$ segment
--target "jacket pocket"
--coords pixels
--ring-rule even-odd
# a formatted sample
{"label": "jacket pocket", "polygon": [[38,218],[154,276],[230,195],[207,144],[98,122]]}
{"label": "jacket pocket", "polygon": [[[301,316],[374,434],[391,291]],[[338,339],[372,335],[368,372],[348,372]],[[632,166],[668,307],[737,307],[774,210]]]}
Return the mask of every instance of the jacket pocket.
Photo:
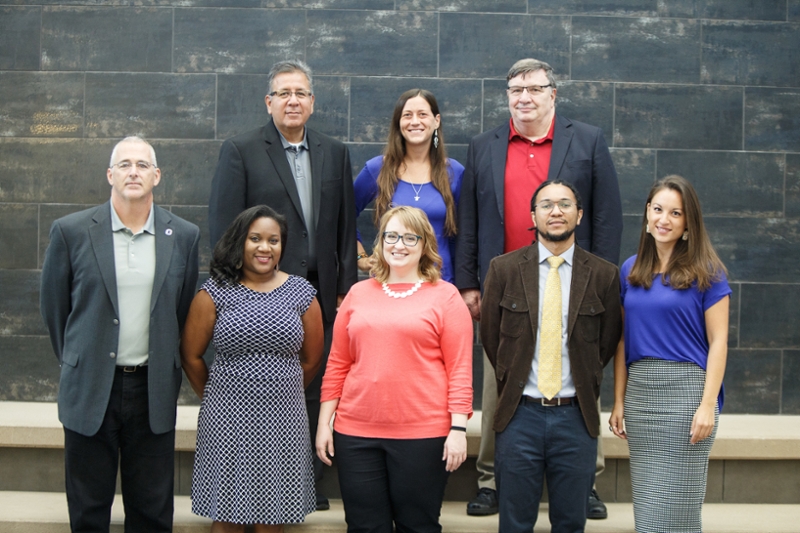
{"label": "jacket pocket", "polygon": [[581,332],[583,339],[588,342],[595,342],[599,339],[600,333],[601,316],[605,310],[602,302],[598,299],[595,299],[582,302],[578,314],[578,322],[576,326]]}
{"label": "jacket pocket", "polygon": [[519,337],[529,323],[529,316],[527,299],[508,295],[504,295],[500,303],[501,310],[500,331],[501,336],[512,337]]}

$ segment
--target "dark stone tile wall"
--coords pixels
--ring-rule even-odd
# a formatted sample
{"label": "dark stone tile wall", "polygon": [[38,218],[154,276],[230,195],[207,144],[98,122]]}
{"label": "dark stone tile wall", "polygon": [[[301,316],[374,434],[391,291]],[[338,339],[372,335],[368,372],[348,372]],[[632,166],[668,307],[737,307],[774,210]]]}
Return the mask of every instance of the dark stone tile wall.
{"label": "dark stone tile wall", "polygon": [[[529,55],[552,63],[558,80],[558,113],[603,128],[620,177],[624,222],[622,260],[636,252],[645,198],[654,179],[679,172],[696,184],[712,239],[730,272],[731,294],[727,412],[800,414],[800,314],[795,303],[800,296],[800,122],[800,0],[617,0],[613,1],[471,0],[196,0],[8,0],[0,9],[0,343],[4,374],[0,384],[1,399],[53,401],[58,371],[38,311],[39,272],[53,219],[108,200],[109,190],[105,175],[112,146],[122,136],[136,132],[150,138],[156,149],[164,177],[156,192],[158,203],[201,226],[201,268],[206,270],[211,253],[207,235],[207,199],[219,149],[225,139],[264,124],[269,118],[264,102],[269,66],[279,58],[300,57],[314,68],[316,101],[310,125],[349,144],[354,176],[367,160],[381,153],[394,103],[402,91],[416,86],[432,90],[439,100],[449,155],[464,162],[471,137],[509,120],[504,76],[512,62]],[[371,209],[359,218],[359,228],[368,244],[375,237]],[[602,400],[610,407],[613,384],[607,368]],[[481,365],[476,364],[476,407],[480,407]],[[187,386],[180,401],[197,402]],[[480,363],[480,344],[476,338],[475,363]]]}

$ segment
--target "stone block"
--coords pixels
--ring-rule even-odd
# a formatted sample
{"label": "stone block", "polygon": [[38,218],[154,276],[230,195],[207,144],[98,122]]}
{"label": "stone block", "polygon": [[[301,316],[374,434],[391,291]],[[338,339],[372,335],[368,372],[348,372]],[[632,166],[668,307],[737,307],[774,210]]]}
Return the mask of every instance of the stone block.
{"label": "stone block", "polygon": [[176,452],[175,462],[176,478],[174,490],[175,494],[182,495],[191,495],[191,489],[194,461],[195,454],[192,452]]}
{"label": "stone block", "polygon": [[800,88],[753,88],[747,87],[745,91],[745,131],[744,148],[748,150],[769,151],[781,151],[800,152]]}
{"label": "stone block", "polygon": [[565,0],[558,2],[553,2],[545,0],[528,0],[528,12],[532,14],[577,15],[628,16],[651,17],[657,16],[660,2],[652,0]]}
{"label": "stone block", "polygon": [[796,480],[800,479],[800,461],[784,460],[762,461],[729,460],[725,462],[724,483],[724,503],[731,503],[796,504],[800,499],[800,483]]}
{"label": "stone block", "polygon": [[64,456],[63,449],[0,448],[0,491],[65,492]]}
{"label": "stone block", "polygon": [[[39,305],[40,283],[40,270],[23,270],[1,269],[0,274],[0,284],[3,288],[3,296],[0,300],[0,338],[13,338],[4,336],[13,336],[23,345],[27,337],[17,337],[26,336],[47,335],[47,331],[40,313]],[[35,342],[31,342],[31,349],[35,349]],[[10,350],[0,350],[8,353]],[[2,387],[0,390],[9,390]]]}
{"label": "stone block", "polygon": [[794,22],[800,21],[800,0],[788,0],[788,20]]}
{"label": "stone block", "polygon": [[[659,179],[671,174],[678,174],[690,181],[696,190],[702,205],[704,216],[718,215],[746,217],[750,216],[769,217],[778,217],[783,214],[784,202],[783,194],[784,184],[784,158],[782,154],[733,152],[690,151],[659,151],[658,156],[658,164],[657,175]],[[726,194],[719,194],[724,190]]]}
{"label": "stone block", "polygon": [[268,86],[268,78],[267,74],[259,75],[225,75],[219,74],[217,78],[217,139],[226,139],[262,126],[267,123],[270,118],[265,102],[265,97],[270,90]]}
{"label": "stone block", "polygon": [[268,73],[273,63],[297,55],[297,50],[304,46],[305,13],[301,10],[231,9],[193,8],[175,10],[174,35],[174,72],[256,73],[261,74]]}
{"label": "stone block", "polygon": [[395,0],[314,0],[313,4],[306,0],[261,0],[262,7],[269,8],[292,8],[335,9],[383,10],[391,10],[395,9]]}
{"label": "stone block", "polygon": [[161,174],[161,181],[154,191],[156,202],[162,205],[176,205],[207,206],[210,194],[211,183],[217,163],[221,141],[179,141],[166,140],[154,142]]}
{"label": "stone block", "polygon": [[793,23],[755,23],[704,21],[702,32],[702,83],[714,84],[760,85],[779,86],[796,86],[798,81],[797,73],[800,68],[800,49],[797,45],[800,40],[800,25]]}
{"label": "stone block", "polygon": [[527,9],[527,0],[399,0],[396,2],[398,11],[428,11],[451,12],[490,13],[526,13]]}
{"label": "stone block", "polygon": [[452,144],[448,142],[447,149],[448,157],[454,159],[464,165],[467,159],[468,144]]}
{"label": "stone block", "polygon": [[314,90],[315,94],[314,113],[309,120],[308,126],[315,130],[343,141],[349,140],[350,117],[350,94],[351,79],[347,77],[320,77],[314,76]]}
{"label": "stone block", "polygon": [[354,181],[368,160],[374,157],[381,155],[385,145],[385,140],[381,142],[367,143],[348,143],[347,145],[350,155],[351,165],[353,170],[352,174]]}
{"label": "stone block", "polygon": [[[800,220],[780,218],[734,218],[713,216],[704,218],[710,239],[728,270],[730,279],[736,281],[770,282],[777,283],[796,283],[800,276]],[[742,312],[742,321],[750,320],[743,307]]]}
{"label": "stone block", "polygon": [[[513,64],[513,60],[501,75],[503,79],[499,80],[487,79],[483,81],[483,113],[482,118],[483,124],[482,131],[487,131],[508,122],[510,118],[509,103],[507,93],[507,82],[505,78],[508,69]],[[559,96],[557,93],[557,105],[560,105]]]}
{"label": "stone block", "polygon": [[771,414],[776,414],[780,413],[781,387],[781,350],[751,350],[729,349],[724,380],[725,392],[724,413]]}
{"label": "stone block", "polygon": [[86,136],[91,137],[120,137],[137,133],[149,138],[214,139],[215,85],[215,76],[211,74],[190,75],[180,74],[108,73],[86,73]]}
{"label": "stone block", "polygon": [[[616,502],[616,494],[617,460],[613,459],[605,459],[605,469],[600,475],[595,477],[595,486],[599,496],[605,503]],[[601,420],[601,427],[606,426],[606,420]],[[607,426],[606,431],[608,431]]]}
{"label": "stone block", "polygon": [[39,137],[79,137],[83,136],[84,90],[84,75],[79,73],[18,72],[0,72],[0,99],[3,103],[2,122],[0,129],[0,136]]}
{"label": "stone block", "polygon": [[49,242],[49,235],[52,224],[55,220],[73,213],[92,207],[91,205],[71,204],[41,204],[39,207],[39,216],[38,225],[39,231],[38,240],[39,244],[38,249],[38,263],[37,268],[41,269]]}
{"label": "stone block", "polygon": [[796,303],[800,297],[800,285],[794,284],[799,277],[795,273],[791,283],[781,284],[751,283],[741,285],[740,348],[793,348],[800,347],[800,333],[796,327],[800,321],[800,311]]}
{"label": "stone block", "polygon": [[38,70],[40,62],[40,45],[41,11],[40,7],[0,7],[0,70]]}
{"label": "stone block", "polygon": [[783,357],[782,395],[781,402],[781,414],[787,414],[796,415],[800,414],[800,351],[796,350],[783,350]]}
{"label": "stone block", "polygon": [[203,271],[208,271],[210,262],[212,255],[212,250],[210,246],[210,236],[208,228],[208,209],[206,205],[201,206],[172,206],[171,211],[176,215],[196,225],[200,228],[199,258],[198,257],[199,269]]}
{"label": "stone block", "polygon": [[42,18],[41,64],[43,70],[75,70],[145,72],[168,72],[172,70],[173,10],[153,8],[104,7],[43,7]]}
{"label": "stone block", "polygon": [[609,83],[599,83],[566,81],[558,83],[557,96],[557,113],[572,119],[599,127],[603,130],[608,145],[613,141],[613,110],[614,102],[613,85]]}
{"label": "stone block", "polygon": [[553,68],[558,79],[568,78],[570,57],[570,17],[493,14],[487,15],[452,13],[440,13],[439,18],[439,77],[504,78],[512,64],[522,58],[531,57],[548,62]]}
{"label": "stone block", "polygon": [[786,20],[786,0],[763,0],[756,2],[749,0],[672,0],[668,2],[660,2],[659,15],[670,17],[685,17],[711,19],[762,20],[770,20],[781,21]]}
{"label": "stone block", "polygon": [[351,124],[350,131],[351,139],[356,142],[367,142],[386,143],[394,107],[400,95],[407,90],[414,88],[426,89],[433,93],[438,102],[442,121],[442,132],[445,143],[468,143],[471,138],[480,133],[481,111],[481,89],[479,80],[445,80],[426,78],[354,78],[351,82]]}
{"label": "stone block", "polygon": [[666,83],[697,83],[700,77],[700,23],[688,19],[622,18],[605,17],[572,17],[572,52],[571,79]]}
{"label": "stone block", "polygon": [[631,220],[640,220],[644,211],[648,194],[655,180],[656,164],[656,151],[647,149],[624,149],[612,148],[611,154],[617,172],[623,213],[635,217]]}
{"label": "stone block", "polygon": [[630,464],[628,460],[617,460],[616,498],[616,502],[632,502],[632,493],[630,473]]}
{"label": "stone block", "polygon": [[[642,214],[637,215],[623,215],[623,230],[620,255],[620,266],[630,257],[637,253],[641,233],[642,219]],[[645,209],[642,206],[642,211]]]}
{"label": "stone block", "polygon": [[317,74],[327,75],[437,76],[437,14],[424,12],[404,13],[389,11],[306,10],[307,29],[305,45],[307,61]]}
{"label": "stone block", "polygon": [[35,269],[37,265],[38,217],[38,206],[30,204],[15,204],[0,204],[0,226],[3,230],[0,234],[0,268],[7,269]]}
{"label": "stone block", "polygon": [[742,150],[742,111],[743,105],[742,88],[721,87],[683,86],[620,84],[616,86],[616,107],[614,141],[614,147],[630,147],[720,150]]}
{"label": "stone block", "polygon": [[[0,378],[0,401],[56,401],[60,374],[60,369],[48,337],[36,335],[0,335],[0,362],[4,370]],[[35,312],[24,318],[42,324],[39,329],[44,329],[42,320],[39,315],[37,302]],[[0,480],[5,477],[0,473]],[[38,289],[35,294],[38,298]]]}
{"label": "stone block", "polygon": [[711,460],[708,465],[706,493],[704,503],[722,503],[724,494],[724,461],[718,460]]}
{"label": "stone block", "polygon": [[729,326],[728,331],[728,348],[739,348],[739,343],[741,292],[741,283],[728,282],[732,291],[730,298]]}
{"label": "stone block", "polygon": [[785,213],[787,217],[800,217],[800,154],[786,154],[786,190]]}
{"label": "stone block", "polygon": [[112,149],[116,140],[91,141],[76,139],[0,139],[0,202],[52,202],[90,204],[98,204],[109,199],[110,190],[106,176]]}

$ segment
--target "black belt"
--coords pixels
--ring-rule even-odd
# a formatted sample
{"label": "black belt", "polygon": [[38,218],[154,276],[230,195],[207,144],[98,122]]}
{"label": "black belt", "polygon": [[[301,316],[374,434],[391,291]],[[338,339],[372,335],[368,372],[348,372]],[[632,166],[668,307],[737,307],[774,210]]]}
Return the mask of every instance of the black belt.
{"label": "black belt", "polygon": [[535,404],[545,406],[562,406],[569,405],[573,403],[577,403],[577,397],[555,398],[550,399],[542,398],[535,398],[527,395],[523,395],[520,403],[531,404]]}
{"label": "black belt", "polygon": [[118,365],[116,368],[116,372],[129,373],[147,373],[148,365],[128,366],[122,366]]}

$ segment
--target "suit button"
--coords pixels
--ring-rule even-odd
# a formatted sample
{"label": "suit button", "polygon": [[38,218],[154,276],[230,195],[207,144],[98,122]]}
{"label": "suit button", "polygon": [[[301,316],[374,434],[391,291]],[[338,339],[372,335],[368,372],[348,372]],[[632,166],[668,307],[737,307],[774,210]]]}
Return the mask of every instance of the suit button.
{"label": "suit button", "polygon": [[116,356],[117,355],[113,352],[112,352],[108,355],[112,358],[115,358]]}
{"label": "suit button", "polygon": [[515,303],[511,305],[511,307],[512,309],[516,309],[517,305]]}
{"label": "suit button", "polygon": [[306,265],[307,267],[307,262],[306,260],[302,260],[301,262],[301,266],[305,267]]}
{"label": "suit button", "polygon": [[114,325],[119,325],[119,321],[118,319],[114,319],[113,322]]}
{"label": "suit button", "polygon": [[519,388],[524,388],[525,383],[521,381],[518,384]]}
{"label": "suit button", "polygon": [[307,237],[308,233],[307,235],[307,231],[303,231],[302,234],[303,237]]}

